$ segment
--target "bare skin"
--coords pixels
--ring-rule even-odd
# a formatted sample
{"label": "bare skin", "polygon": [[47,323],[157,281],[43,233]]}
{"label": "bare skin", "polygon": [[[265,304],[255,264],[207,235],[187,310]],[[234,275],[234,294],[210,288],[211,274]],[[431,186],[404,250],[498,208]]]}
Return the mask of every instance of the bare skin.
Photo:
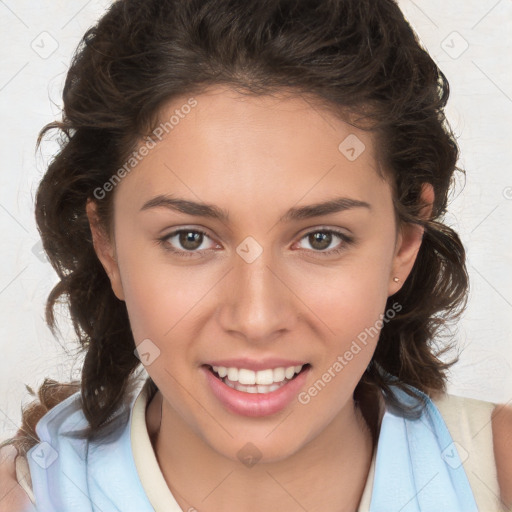
{"label": "bare skin", "polygon": [[0,449],[0,512],[35,512],[35,509],[23,488],[19,484],[16,478],[15,460],[18,454],[16,448],[10,444]]}
{"label": "bare skin", "polygon": [[[113,232],[108,236],[97,223],[93,201],[87,207],[96,252],[110,279],[115,296],[126,302],[135,342],[150,339],[160,354],[146,369],[160,390],[147,408],[147,421],[163,475],[182,509],[215,512],[274,510],[354,511],[360,502],[372,455],[371,437],[352,399],[353,392],[374,352],[378,336],[373,337],[323,389],[306,404],[295,400],[278,413],[255,418],[234,414],[219,403],[204,380],[203,365],[214,358],[247,357],[256,360],[271,356],[298,359],[312,365],[304,389],[316,382],[350,346],[359,333],[376,324],[385,308],[387,298],[398,291],[412,269],[422,238],[421,228],[395,225],[390,184],[378,175],[378,155],[371,137],[298,97],[242,97],[230,90],[216,88],[196,97],[197,105],[115,188]],[[159,207],[140,210],[145,202],[161,194],[214,205],[230,213],[228,222]],[[340,196],[366,202],[371,208],[359,207],[306,219],[278,222],[289,208],[314,204]],[[353,245],[334,235],[329,248],[340,247],[342,252],[322,257],[306,235],[336,229],[355,240]],[[182,229],[207,233],[191,256],[178,255],[168,249],[186,251],[174,231]],[[264,249],[260,256],[248,264],[235,250],[249,235]],[[337,147],[350,135],[356,135],[367,148],[352,162]],[[512,428],[512,420],[501,414],[494,445],[512,455],[505,433]],[[258,448],[262,458],[251,469],[243,465],[236,454],[249,442]],[[496,457],[503,497],[510,496],[512,486],[506,466],[508,457]],[[430,215],[433,193],[431,186],[423,186],[424,216]],[[163,120],[187,101],[186,96],[161,111]],[[165,246],[156,242],[167,235]]]}
{"label": "bare skin", "polygon": [[501,500],[506,510],[512,510],[512,405],[499,404],[494,408],[492,418],[492,426],[494,446],[494,453],[496,462],[498,481],[501,493]]}
{"label": "bare skin", "polygon": [[[227,410],[212,393],[204,377],[203,365],[216,358],[245,357],[254,360],[276,357],[301,360],[311,366],[303,391],[317,381],[365,328],[378,325],[388,297],[396,292],[409,274],[422,240],[422,228],[410,225],[398,229],[395,223],[390,184],[378,174],[378,164],[372,137],[298,97],[245,97],[220,86],[196,97],[197,105],[115,188],[113,237],[109,238],[96,226],[93,202],[88,207],[96,250],[111,280],[114,293],[126,303],[136,344],[150,338],[161,354],[146,368],[163,395],[162,425],[154,448],[163,473],[182,508],[212,511],[297,510],[297,503],[309,510],[356,510],[362,494],[372,454],[371,439],[351,395],[372,356],[378,336],[372,337],[323,390],[306,405],[295,400],[278,413],[252,419]],[[146,202],[162,194],[215,205],[230,214],[229,221],[198,217],[162,207],[142,208]],[[309,218],[280,221],[288,209],[327,201],[339,196],[367,204]],[[184,250],[174,232],[180,227],[207,232],[189,257],[165,249]],[[327,256],[312,246],[307,234],[323,232],[330,227],[354,239],[353,243],[333,235]],[[355,134],[366,148],[353,162],[337,149],[342,141]],[[249,264],[235,250],[250,235],[264,251]],[[254,467],[245,467],[236,455],[248,442],[257,447],[262,457]],[[179,98],[161,112],[164,120],[187,100]],[[431,186],[424,186],[425,215],[433,199]],[[167,235],[164,247],[156,241]]]}

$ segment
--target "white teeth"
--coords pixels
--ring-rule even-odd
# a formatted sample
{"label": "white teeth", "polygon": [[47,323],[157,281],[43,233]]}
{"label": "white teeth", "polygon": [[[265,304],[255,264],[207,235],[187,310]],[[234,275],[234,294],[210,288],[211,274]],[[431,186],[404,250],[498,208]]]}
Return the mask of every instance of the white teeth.
{"label": "white teeth", "polygon": [[273,371],[272,369],[268,369],[266,370],[258,371],[256,374],[256,383],[259,385],[270,385],[274,382],[273,377]]}
{"label": "white teeth", "polygon": [[274,391],[286,383],[285,379],[289,380],[302,370],[303,365],[295,365],[297,366],[284,367],[255,371],[243,368],[216,366],[212,366],[213,370],[228,386],[244,392],[253,393],[268,393]]}
{"label": "white teeth", "polygon": [[238,381],[238,373],[239,373],[237,368],[230,367],[227,371],[227,378],[232,381]]}
{"label": "white teeth", "polygon": [[284,380],[285,378],[285,369],[281,367],[279,368],[275,368],[273,371],[273,381],[276,382],[280,382]]}
{"label": "white teeth", "polygon": [[294,376],[295,372],[295,367],[289,367],[285,369],[285,377],[288,379],[290,379]]}
{"label": "white teeth", "polygon": [[277,390],[281,387],[287,383],[285,382],[279,383],[275,383],[269,386],[265,385],[249,386],[245,386],[237,382],[232,382],[229,380],[224,380],[224,383],[229,387],[236,390],[248,393],[258,393],[263,394],[270,393]]}
{"label": "white teeth", "polygon": [[[256,375],[254,371],[246,369],[239,369],[238,372],[238,382],[245,385],[254,385],[256,382]],[[228,371],[228,376],[229,374],[229,369]]]}

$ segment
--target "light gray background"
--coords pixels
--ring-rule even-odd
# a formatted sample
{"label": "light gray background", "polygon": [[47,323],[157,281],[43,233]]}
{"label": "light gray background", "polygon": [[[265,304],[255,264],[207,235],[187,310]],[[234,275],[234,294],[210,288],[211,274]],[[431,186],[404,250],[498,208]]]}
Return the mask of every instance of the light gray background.
{"label": "light gray background", "polygon": [[[451,393],[496,402],[509,402],[512,398],[512,177],[510,169],[512,158],[512,2],[508,0],[401,0],[400,5],[427,48],[450,80],[452,95],[447,112],[463,153],[459,164],[468,171],[465,188],[460,179],[453,195],[447,220],[460,234],[467,249],[471,288],[469,307],[454,333],[462,351],[460,361],[452,370],[448,389]],[[104,0],[54,0],[47,2],[32,0],[0,0],[0,108],[1,112],[0,231],[0,439],[14,433],[20,420],[20,405],[28,399],[24,383],[36,388],[46,375],[62,381],[78,375],[79,361],[72,365],[44,323],[44,302],[56,278],[51,266],[42,258],[33,213],[33,202],[37,184],[55,147],[49,142],[36,155],[34,147],[38,131],[43,125],[59,116],[61,89],[70,58],[81,36],[111,2]],[[63,308],[61,325],[66,345],[73,349],[73,334]]]}

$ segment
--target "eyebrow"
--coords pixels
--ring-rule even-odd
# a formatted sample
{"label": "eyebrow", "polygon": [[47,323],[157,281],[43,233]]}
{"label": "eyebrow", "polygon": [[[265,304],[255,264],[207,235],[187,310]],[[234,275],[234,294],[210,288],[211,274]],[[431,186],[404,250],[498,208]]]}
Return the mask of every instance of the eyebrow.
{"label": "eyebrow", "polygon": [[[189,215],[207,217],[229,223],[229,213],[225,210],[211,204],[196,202],[180,198],[173,197],[166,195],[158,195],[144,203],[140,210],[143,211],[155,208],[162,207],[181,212]],[[339,197],[324,202],[303,206],[290,208],[279,220],[279,222],[288,222],[312,218],[319,216],[337,213],[356,208],[366,208],[371,210],[371,205],[367,202],[345,197]]]}

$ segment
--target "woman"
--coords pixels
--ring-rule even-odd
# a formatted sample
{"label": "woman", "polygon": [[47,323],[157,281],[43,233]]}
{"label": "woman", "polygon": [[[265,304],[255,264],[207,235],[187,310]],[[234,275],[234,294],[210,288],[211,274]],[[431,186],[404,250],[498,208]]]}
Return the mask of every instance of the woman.
{"label": "woman", "polygon": [[[47,321],[54,328],[53,306],[62,295],[66,296],[79,341],[86,351],[81,381],[63,386],[48,380],[39,392],[39,403],[27,410],[15,443],[21,456],[2,470],[26,492],[24,505],[46,511],[69,510],[247,510],[403,510],[506,510],[512,506],[512,414],[508,408],[445,394],[445,373],[451,364],[441,361],[435,347],[444,326],[462,312],[468,291],[464,249],[457,234],[441,222],[458,156],[457,145],[443,117],[449,90],[445,77],[422,47],[392,0],[265,1],[249,3],[238,0],[147,1],[119,0],[84,37],[66,79],[63,120],[42,130],[59,129],[67,137],[39,186],[35,212],[46,252],[61,279],[48,298]],[[151,377],[138,389],[140,363]]]}

